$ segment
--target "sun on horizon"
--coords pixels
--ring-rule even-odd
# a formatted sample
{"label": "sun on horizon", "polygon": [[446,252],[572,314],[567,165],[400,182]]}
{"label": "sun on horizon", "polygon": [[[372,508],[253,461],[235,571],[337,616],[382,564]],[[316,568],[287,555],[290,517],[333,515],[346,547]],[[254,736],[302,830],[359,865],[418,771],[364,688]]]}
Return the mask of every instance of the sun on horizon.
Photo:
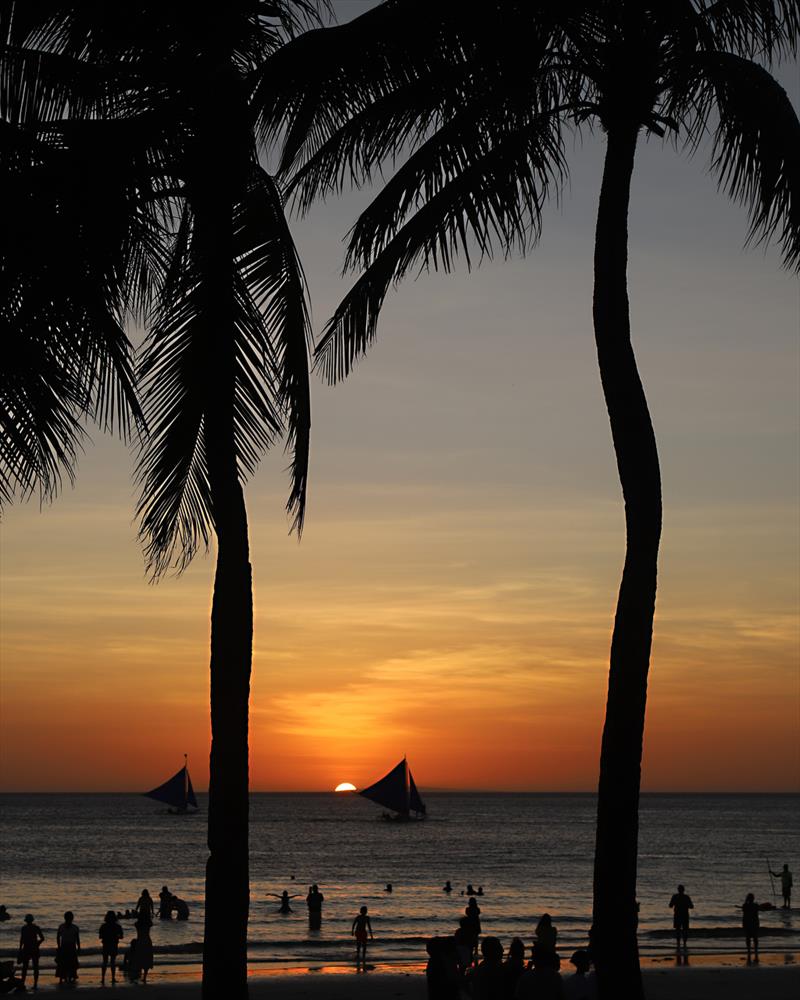
{"label": "sun on horizon", "polygon": [[338,784],[334,790],[336,792],[349,792],[356,791],[356,786],[349,782],[343,782]]}

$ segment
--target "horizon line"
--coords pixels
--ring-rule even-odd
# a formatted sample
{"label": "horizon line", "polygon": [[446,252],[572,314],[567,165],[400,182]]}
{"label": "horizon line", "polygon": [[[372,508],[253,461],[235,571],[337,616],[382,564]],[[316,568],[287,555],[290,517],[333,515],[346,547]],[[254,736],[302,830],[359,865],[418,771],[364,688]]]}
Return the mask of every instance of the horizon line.
{"label": "horizon line", "polygon": [[[419,786],[421,791],[427,794],[466,795],[520,795],[597,796],[597,789],[576,790],[501,789],[432,787]],[[669,795],[696,796],[701,795],[800,795],[800,788],[778,790],[750,789],[708,789],[696,790],[675,789],[641,790],[640,796]],[[138,789],[52,789],[38,790],[0,789],[0,795],[128,795],[146,797],[146,793]],[[358,794],[360,790],[337,792],[331,788],[311,789],[249,789],[249,795],[335,795],[339,796]],[[208,795],[207,788],[201,790],[195,789],[195,794]]]}

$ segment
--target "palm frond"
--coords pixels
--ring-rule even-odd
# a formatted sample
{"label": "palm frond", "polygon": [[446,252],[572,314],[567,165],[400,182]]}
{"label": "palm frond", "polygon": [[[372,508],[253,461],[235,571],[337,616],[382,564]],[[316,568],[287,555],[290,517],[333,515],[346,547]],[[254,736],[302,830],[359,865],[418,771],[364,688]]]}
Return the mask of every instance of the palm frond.
{"label": "palm frond", "polygon": [[[375,337],[379,312],[389,287],[415,266],[450,271],[459,252],[464,254],[470,266],[470,244],[473,240],[482,256],[492,254],[496,243],[507,253],[516,247],[521,253],[540,236],[543,203],[552,194],[557,194],[567,173],[560,131],[554,124],[555,118],[544,114],[522,129],[497,137],[494,147],[470,149],[472,160],[463,163],[455,153],[446,183],[429,185],[434,192],[396,232],[397,215],[407,210],[407,190],[402,178],[404,169],[415,175],[425,164],[411,161],[399,170],[394,203],[382,205],[383,218],[373,216],[362,224],[368,235],[362,250],[374,245],[378,233],[393,234],[387,239],[378,238],[381,248],[330,319],[314,357],[330,383],[344,378]],[[350,246],[351,257],[358,256],[362,219],[355,226]],[[439,171],[435,156],[428,165],[431,176]]]}
{"label": "palm frond", "polygon": [[696,0],[702,20],[709,26],[713,35],[715,48],[745,57],[759,57],[768,61],[775,57],[797,52],[798,41],[800,37],[800,7],[796,0]]}
{"label": "palm frond", "polygon": [[714,137],[712,167],[721,187],[735,200],[748,208],[750,219],[749,240],[777,240],[782,248],[785,266],[796,269],[800,264],[800,123],[792,104],[784,90],[765,68],[737,55],[719,53],[700,57],[700,68],[719,118]]}

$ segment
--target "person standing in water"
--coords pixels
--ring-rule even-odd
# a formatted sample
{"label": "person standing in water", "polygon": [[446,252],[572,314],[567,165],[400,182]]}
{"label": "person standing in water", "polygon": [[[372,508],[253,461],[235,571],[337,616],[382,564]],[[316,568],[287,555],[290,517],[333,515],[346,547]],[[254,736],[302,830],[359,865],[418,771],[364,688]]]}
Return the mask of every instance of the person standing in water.
{"label": "person standing in water", "polygon": [[148,920],[152,925],[155,911],[154,903],[147,889],[143,889],[135,907],[135,911],[138,918]]}
{"label": "person standing in water", "polygon": [[686,951],[689,926],[689,911],[695,907],[692,900],[685,892],[684,885],[678,885],[677,892],[671,898],[669,905],[673,910],[673,925],[676,937],[676,949],[680,950],[682,938],[683,948]]}
{"label": "person standing in water", "polygon": [[783,899],[783,908],[791,909],[791,895],[793,884],[793,878],[792,873],[789,869],[788,864],[784,864],[781,872],[773,872],[770,868],[770,875],[781,879],[781,888]]}
{"label": "person standing in water", "polygon": [[105,986],[106,969],[110,965],[111,970],[111,978],[112,984],[116,984],[116,962],[120,940],[123,936],[123,932],[114,911],[110,910],[105,914],[105,920],[98,930],[98,936],[102,944],[102,963],[101,986]]}
{"label": "person standing in water", "polygon": [[44,936],[40,928],[34,922],[34,918],[30,913],[24,917],[25,922],[20,933],[18,960],[22,967],[21,978],[24,985],[29,964],[32,968],[33,976],[33,989],[38,990],[39,966],[39,957],[40,945],[44,940]]}
{"label": "person standing in water", "polygon": [[759,933],[760,927],[759,908],[752,893],[748,893],[742,907],[742,924],[746,940],[747,964],[751,965],[751,950],[754,951],[754,962],[759,963]]}
{"label": "person standing in water", "polygon": [[290,905],[290,899],[297,898],[298,894],[294,894],[290,895],[286,889],[281,894],[273,893],[268,893],[267,895],[280,899],[280,903],[278,912],[282,914],[291,914],[293,911]]}
{"label": "person standing in water", "polygon": [[140,918],[135,923],[137,934],[133,956],[132,978],[141,978],[141,982],[146,985],[148,972],[154,965],[154,954],[152,941],[150,935],[150,924]]}
{"label": "person standing in water", "polygon": [[159,919],[164,920],[171,920],[172,916],[172,905],[173,895],[165,884],[159,894],[160,905],[159,906]]}
{"label": "person standing in water", "polygon": [[353,920],[351,928],[351,935],[355,937],[356,941],[356,962],[358,967],[359,960],[364,964],[366,961],[367,939],[374,940],[371,924],[368,914],[368,906],[362,906],[358,914]]}
{"label": "person standing in water", "polygon": [[320,892],[317,884],[313,884],[310,888],[306,900],[308,908],[309,924],[309,929],[314,930],[319,930],[321,926],[321,918],[322,904],[324,900],[324,895]]}

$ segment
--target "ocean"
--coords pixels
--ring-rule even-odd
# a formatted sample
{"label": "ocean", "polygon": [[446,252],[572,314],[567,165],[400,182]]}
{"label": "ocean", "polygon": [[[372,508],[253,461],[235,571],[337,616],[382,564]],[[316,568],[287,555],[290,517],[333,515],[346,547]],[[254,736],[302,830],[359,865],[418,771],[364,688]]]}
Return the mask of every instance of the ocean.
{"label": "ocean", "polygon": [[[586,942],[590,924],[595,796],[569,794],[429,793],[423,791],[430,815],[424,822],[401,824],[381,822],[380,808],[353,794],[253,794],[251,810],[251,906],[249,936],[251,966],[326,967],[352,962],[351,920],[361,905],[368,905],[375,936],[369,959],[382,965],[413,966],[425,961],[424,940],[431,935],[453,933],[467,900],[461,893],[468,882],[484,888],[480,902],[483,933],[497,935],[506,946],[515,935],[530,943],[539,916],[548,911],[558,929],[559,951],[566,958]],[[156,899],[163,883],[190,904],[189,921],[156,922],[152,932],[157,964],[197,964],[203,927],[205,797],[200,795],[200,815],[170,816],[146,798],[131,794],[4,794],[0,798],[0,898],[13,918],[0,926],[0,950],[6,958],[14,951],[24,913],[31,912],[47,937],[43,948],[51,948],[64,910],[72,909],[82,934],[83,966],[97,962],[97,929],[106,910],[133,908],[143,887]],[[787,795],[687,795],[649,794],[642,797],[639,858],[640,946],[644,960],[656,961],[674,952],[668,901],[680,881],[694,901],[690,947],[693,956],[742,954],[739,906],[749,891],[760,901],[773,901],[767,858],[775,871],[787,861],[800,878],[800,796]],[[762,913],[762,951],[777,953],[789,962],[800,948],[800,913],[775,910]],[[304,895],[315,881],[325,896],[321,930],[310,932]],[[276,896],[285,889],[296,895],[291,915],[279,914]],[[122,921],[126,941],[133,935],[132,921]],[[449,896],[441,888],[448,878],[455,889]]]}

